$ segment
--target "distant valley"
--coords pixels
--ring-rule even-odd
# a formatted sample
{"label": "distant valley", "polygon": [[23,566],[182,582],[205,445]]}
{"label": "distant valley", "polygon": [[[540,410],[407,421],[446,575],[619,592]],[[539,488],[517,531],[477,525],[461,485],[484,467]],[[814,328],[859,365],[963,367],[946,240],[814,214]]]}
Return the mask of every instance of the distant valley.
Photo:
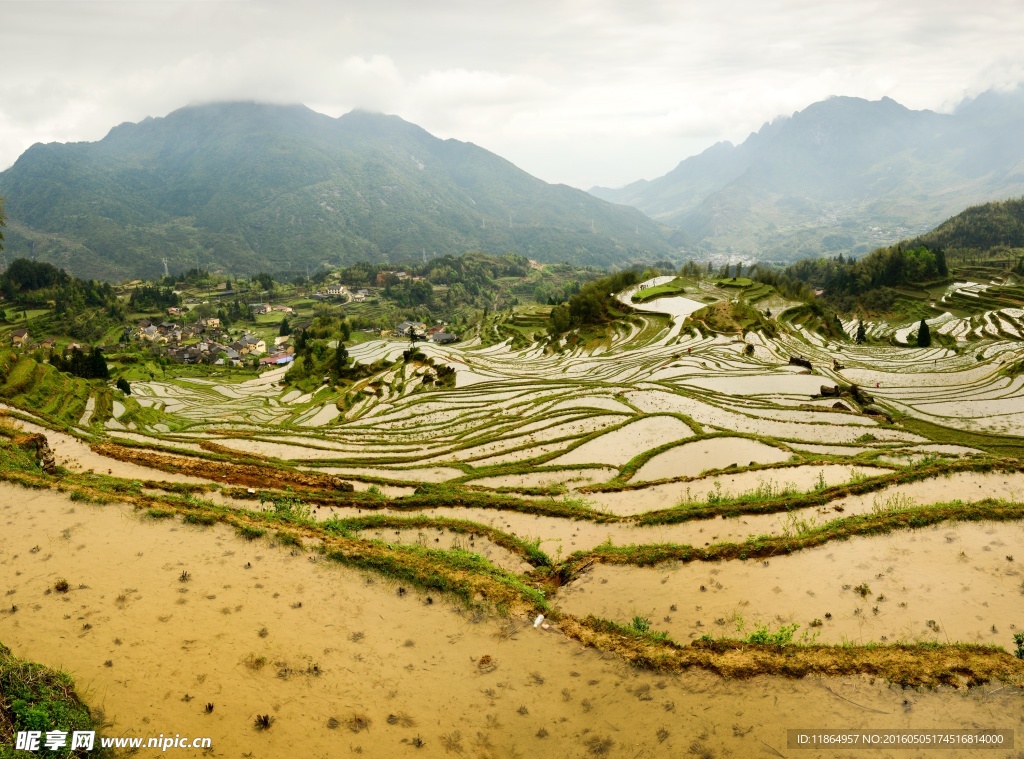
{"label": "distant valley", "polygon": [[850,97],[835,97],[767,124],[739,145],[723,142],[685,160],[664,176],[648,181],[640,180],[620,189],[592,188],[591,193],[610,202],[630,204],[675,230],[672,240],[683,258],[730,254],[751,259],[789,261],[810,256],[862,253],[923,232],[971,204],[1024,194],[1024,89],[1008,93],[987,92],[947,114],[910,110],[888,98],[873,102]]}

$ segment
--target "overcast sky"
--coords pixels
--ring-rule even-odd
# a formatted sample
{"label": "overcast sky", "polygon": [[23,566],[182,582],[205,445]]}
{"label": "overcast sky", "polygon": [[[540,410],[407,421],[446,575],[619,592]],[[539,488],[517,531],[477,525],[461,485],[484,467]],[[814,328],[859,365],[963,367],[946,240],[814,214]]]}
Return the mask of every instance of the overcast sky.
{"label": "overcast sky", "polygon": [[238,98],[300,103],[335,117],[356,107],[396,114],[442,137],[471,141],[499,154],[542,179],[586,188],[654,177],[719,140],[740,141],[767,121],[833,95],[893,98],[909,107],[949,110],[966,96],[1024,81],[1024,13],[1019,0],[842,0],[491,0],[308,0],[304,2],[261,0],[63,0],[0,0],[0,169],[8,167],[33,142],[97,140],[118,123],[164,114],[189,103]]}

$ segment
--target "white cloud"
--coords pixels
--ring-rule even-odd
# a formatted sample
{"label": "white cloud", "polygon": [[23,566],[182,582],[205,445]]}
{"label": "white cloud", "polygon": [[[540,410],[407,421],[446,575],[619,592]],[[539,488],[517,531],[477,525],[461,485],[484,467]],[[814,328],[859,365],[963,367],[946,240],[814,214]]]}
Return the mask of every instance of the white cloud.
{"label": "white cloud", "polygon": [[549,181],[615,185],[665,172],[680,160],[720,139],[741,140],[763,123],[836,93],[876,99],[887,95],[910,107],[944,109],[989,87],[1008,87],[1024,79],[1019,40],[1024,38],[1024,17],[1016,0],[993,0],[972,8],[960,0],[846,1],[830,0],[721,0],[715,3],[681,3],[676,0],[505,0],[481,6],[468,0],[347,2],[320,0],[278,1],[2,2],[1,44],[6,67],[0,82],[0,166],[7,166],[34,141],[97,139],[116,123],[165,113],[192,102],[239,98],[302,103],[335,116],[356,107],[396,113],[441,136],[469,140],[496,152]]}

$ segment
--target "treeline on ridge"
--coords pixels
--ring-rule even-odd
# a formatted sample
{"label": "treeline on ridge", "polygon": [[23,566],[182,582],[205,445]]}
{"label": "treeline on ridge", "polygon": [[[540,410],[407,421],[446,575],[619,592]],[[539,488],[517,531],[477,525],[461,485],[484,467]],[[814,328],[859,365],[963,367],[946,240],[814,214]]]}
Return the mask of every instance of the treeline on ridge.
{"label": "treeline on ridge", "polygon": [[860,259],[846,259],[841,255],[834,258],[803,259],[776,273],[776,279],[794,280],[824,290],[822,297],[830,306],[840,311],[884,312],[892,308],[898,293],[893,288],[916,287],[949,279],[949,259],[962,261],[980,253],[1004,252],[1017,259],[1013,270],[1024,275],[1024,209],[1024,197],[973,206],[940,224],[937,228],[919,237],[876,250]]}
{"label": "treeline on ridge", "polygon": [[560,334],[575,328],[608,323],[613,318],[616,303],[614,294],[641,281],[641,276],[636,270],[628,269],[592,281],[585,284],[563,304],[553,308],[550,317],[550,329],[553,334]]}
{"label": "treeline on ridge", "polygon": [[110,283],[79,279],[48,263],[19,258],[14,260],[0,277],[0,291],[6,299],[21,308],[49,308],[52,303],[53,311],[49,328],[80,340],[96,341],[112,323],[123,321],[125,311]]}
{"label": "treeline on ridge", "polygon": [[834,258],[804,259],[788,267],[782,272],[786,278],[807,283],[813,287],[824,290],[822,297],[830,306],[840,311],[850,312],[859,308],[868,311],[884,311],[892,307],[896,294],[891,288],[920,285],[946,279],[950,273],[943,249],[930,249],[923,245],[909,246],[904,242],[890,247],[879,249],[860,259],[846,259],[841,255]]}

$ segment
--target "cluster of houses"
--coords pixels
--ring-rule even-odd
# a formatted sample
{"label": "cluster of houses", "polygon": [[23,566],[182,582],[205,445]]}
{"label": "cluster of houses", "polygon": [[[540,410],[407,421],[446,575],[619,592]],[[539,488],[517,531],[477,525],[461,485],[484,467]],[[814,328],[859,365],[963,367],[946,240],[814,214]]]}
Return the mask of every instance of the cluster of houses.
{"label": "cluster of houses", "polygon": [[[210,317],[185,326],[170,322],[155,323],[147,319],[140,320],[133,334],[141,341],[156,346],[166,346],[168,356],[176,362],[185,364],[206,363],[221,365],[241,365],[244,360],[258,357],[261,365],[289,363],[295,357],[288,337],[278,337],[269,354],[266,341],[257,335],[246,333],[233,340],[222,330],[220,318]],[[199,339],[186,345],[182,341]]]}
{"label": "cluster of houses", "polygon": [[[438,344],[456,343],[459,339],[457,335],[445,331],[444,325],[437,324],[429,328],[421,322],[404,321],[393,330],[393,335],[414,340],[430,340]],[[382,336],[386,336],[386,331],[382,331]]]}

